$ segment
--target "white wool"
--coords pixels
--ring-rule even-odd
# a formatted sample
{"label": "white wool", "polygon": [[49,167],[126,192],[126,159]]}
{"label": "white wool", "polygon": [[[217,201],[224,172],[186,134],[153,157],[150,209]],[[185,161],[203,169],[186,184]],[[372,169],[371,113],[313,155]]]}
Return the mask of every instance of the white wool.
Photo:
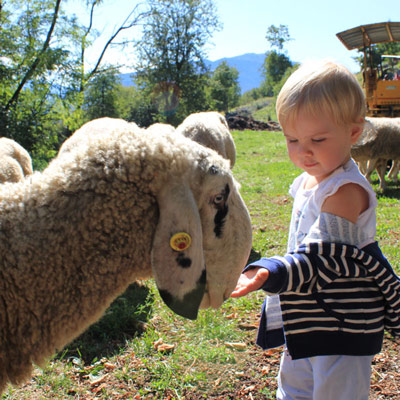
{"label": "white wool", "polygon": [[2,137],[0,140],[0,183],[9,182],[16,182],[21,181],[33,173],[31,156],[29,154],[23,147],[13,140],[8,138]]}
{"label": "white wool", "polygon": [[236,159],[236,148],[226,120],[224,116],[217,112],[200,112],[189,115],[177,128],[176,132],[181,134],[202,145],[214,150],[226,159],[230,160],[231,168],[234,166]]}

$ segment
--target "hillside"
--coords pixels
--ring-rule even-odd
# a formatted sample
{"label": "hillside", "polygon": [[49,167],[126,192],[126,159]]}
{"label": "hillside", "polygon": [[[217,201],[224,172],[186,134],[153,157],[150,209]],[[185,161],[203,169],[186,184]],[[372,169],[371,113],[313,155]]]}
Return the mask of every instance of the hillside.
{"label": "hillside", "polygon": [[[207,65],[213,70],[216,69],[221,62],[226,61],[231,67],[235,67],[239,73],[239,82],[242,94],[247,91],[260,86],[262,80],[261,67],[265,58],[265,54],[246,53],[242,55],[229,58],[223,58],[213,61],[206,60]],[[129,86],[133,85],[132,77],[132,73],[120,74],[121,82],[124,86]]]}

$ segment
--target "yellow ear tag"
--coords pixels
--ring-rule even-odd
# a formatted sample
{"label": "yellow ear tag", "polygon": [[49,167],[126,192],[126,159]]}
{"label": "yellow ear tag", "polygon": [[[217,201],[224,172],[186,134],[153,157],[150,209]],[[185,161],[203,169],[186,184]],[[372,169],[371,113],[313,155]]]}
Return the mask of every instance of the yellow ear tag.
{"label": "yellow ear tag", "polygon": [[173,250],[178,251],[183,251],[190,247],[192,239],[191,239],[190,235],[184,232],[180,232],[173,235],[170,240],[170,245]]}

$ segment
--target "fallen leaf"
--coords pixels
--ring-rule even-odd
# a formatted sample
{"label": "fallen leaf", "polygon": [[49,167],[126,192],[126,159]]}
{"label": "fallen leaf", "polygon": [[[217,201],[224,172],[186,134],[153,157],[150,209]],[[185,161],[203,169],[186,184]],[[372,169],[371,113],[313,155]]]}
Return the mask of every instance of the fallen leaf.
{"label": "fallen leaf", "polygon": [[158,340],[153,343],[153,347],[156,351],[157,350],[159,346],[163,344],[163,340],[164,339],[160,338]]}
{"label": "fallen leaf", "polygon": [[94,386],[102,382],[106,379],[107,375],[106,373],[105,375],[99,376],[89,376],[90,381],[90,385],[93,386]]}
{"label": "fallen leaf", "polygon": [[232,348],[238,350],[242,350],[246,349],[247,345],[246,343],[232,342],[226,342],[224,343],[227,347]]}
{"label": "fallen leaf", "polygon": [[256,323],[240,323],[239,326],[241,329],[251,330],[254,329],[258,329],[259,325],[258,322],[254,322]]}
{"label": "fallen leaf", "polygon": [[261,373],[263,376],[268,374],[270,371],[270,367],[269,365],[267,366],[262,367]]}
{"label": "fallen leaf", "polygon": [[175,345],[165,344],[161,344],[157,347],[157,351],[164,352],[172,351],[175,347]]}

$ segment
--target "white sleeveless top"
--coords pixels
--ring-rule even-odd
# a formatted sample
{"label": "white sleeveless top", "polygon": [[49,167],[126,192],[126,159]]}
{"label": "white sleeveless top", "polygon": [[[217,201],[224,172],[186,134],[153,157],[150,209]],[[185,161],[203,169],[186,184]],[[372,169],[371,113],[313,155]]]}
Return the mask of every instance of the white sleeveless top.
{"label": "white sleeveless top", "polygon": [[304,186],[309,176],[306,172],[303,173],[294,180],[290,188],[289,193],[294,197],[294,201],[290,226],[288,244],[288,251],[293,251],[303,242],[310,229],[321,213],[321,208],[326,198],[334,194],[342,186],[348,183],[355,183],[360,185],[367,191],[369,198],[369,207],[359,217],[355,225],[359,231],[363,232],[363,242],[357,245],[361,248],[375,241],[376,227],[376,215],[375,210],[377,203],[375,192],[367,180],[360,172],[354,161],[351,158],[346,164],[335,171],[320,183],[310,189],[304,189]]}

